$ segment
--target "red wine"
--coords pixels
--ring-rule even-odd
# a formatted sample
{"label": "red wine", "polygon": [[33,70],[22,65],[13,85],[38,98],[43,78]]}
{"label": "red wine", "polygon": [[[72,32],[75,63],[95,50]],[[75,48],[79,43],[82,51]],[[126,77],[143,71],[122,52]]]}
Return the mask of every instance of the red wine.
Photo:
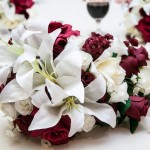
{"label": "red wine", "polygon": [[88,11],[91,16],[92,17],[98,19],[99,18],[103,18],[107,13],[109,9],[109,2],[89,2],[88,4],[87,2],[87,7]]}

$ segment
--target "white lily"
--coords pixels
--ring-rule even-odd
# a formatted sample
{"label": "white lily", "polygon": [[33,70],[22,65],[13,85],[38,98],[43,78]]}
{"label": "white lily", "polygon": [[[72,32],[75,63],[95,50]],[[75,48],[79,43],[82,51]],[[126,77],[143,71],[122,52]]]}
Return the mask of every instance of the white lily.
{"label": "white lily", "polygon": [[[70,117],[71,121],[71,128],[69,133],[69,137],[71,137],[72,136],[82,128],[84,124],[84,115],[87,114],[92,115],[96,117],[102,121],[107,123],[114,127],[116,123],[116,116],[112,108],[112,107],[107,104],[100,104],[94,101],[87,98],[85,98],[85,102],[83,104],[80,98],[79,100],[78,98],[68,94],[66,91],[59,86],[48,80],[46,80],[46,84],[49,92],[51,96],[51,99],[49,99],[46,93],[44,88],[39,91],[32,97],[33,103],[36,106],[40,109],[35,116],[29,128],[29,130],[34,130],[38,129],[49,128],[54,126],[58,123],[62,116],[63,115],[67,115]],[[79,89],[75,89],[79,91],[81,90]],[[65,82],[66,83],[67,79]]]}

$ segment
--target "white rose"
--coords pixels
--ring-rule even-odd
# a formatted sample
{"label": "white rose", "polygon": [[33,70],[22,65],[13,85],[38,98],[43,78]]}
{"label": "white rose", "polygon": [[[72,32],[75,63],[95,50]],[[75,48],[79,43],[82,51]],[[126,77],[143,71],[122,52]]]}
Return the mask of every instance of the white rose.
{"label": "white rose", "polygon": [[140,91],[144,93],[144,95],[146,95],[150,93],[150,67],[149,66],[145,66],[140,69],[140,73],[138,73],[138,76],[141,78],[138,80],[137,87],[140,87]]}
{"label": "white rose", "polygon": [[1,112],[5,112],[3,113],[8,116],[14,120],[16,119],[18,114],[17,113],[17,112],[13,103],[8,103],[10,104],[3,104],[1,110],[3,111]]}
{"label": "white rose", "polygon": [[42,138],[41,143],[44,148],[50,148],[51,147],[51,143],[48,141],[43,139]]}
{"label": "white rose", "polygon": [[23,115],[28,115],[32,112],[33,108],[33,106],[30,99],[25,99],[27,100],[23,100],[21,101],[15,102],[15,107],[18,113],[22,114]]}
{"label": "white rose", "polygon": [[131,82],[132,80],[133,84],[136,84],[138,80],[137,81],[137,77],[138,76],[134,75],[131,77]]}
{"label": "white rose", "polygon": [[112,86],[116,84],[120,84],[122,83],[124,79],[126,74],[124,69],[119,65],[120,63],[120,58],[111,58],[113,57],[105,59],[102,61],[96,62],[96,66],[98,71],[102,73],[107,82],[112,84]]}
{"label": "white rose", "polygon": [[85,115],[84,125],[82,129],[83,131],[88,132],[92,130],[96,122],[95,118],[94,117],[94,116],[89,115]]}
{"label": "white rose", "polygon": [[128,100],[129,96],[127,92],[127,84],[128,83],[124,82],[123,83],[119,85],[115,85],[113,88],[113,93],[112,91],[111,96],[109,102],[114,103],[121,102],[125,103],[126,100]]}
{"label": "white rose", "polygon": [[90,54],[83,51],[81,51],[82,59],[82,68],[83,70],[87,70],[90,64],[93,60],[92,56]]}

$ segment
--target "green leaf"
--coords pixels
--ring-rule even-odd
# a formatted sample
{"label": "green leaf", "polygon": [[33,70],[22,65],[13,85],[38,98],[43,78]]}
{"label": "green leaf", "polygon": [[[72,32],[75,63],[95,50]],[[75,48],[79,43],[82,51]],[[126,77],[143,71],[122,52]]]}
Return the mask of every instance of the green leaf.
{"label": "green leaf", "polygon": [[126,102],[125,106],[122,112],[124,115],[126,111],[130,108],[131,104],[131,100],[129,98]]}
{"label": "green leaf", "polygon": [[136,120],[132,118],[129,118],[130,128],[130,132],[133,134],[136,130],[139,124],[140,123]]}
{"label": "green leaf", "polygon": [[120,124],[125,120],[126,116],[127,115],[124,115],[120,117],[117,117],[117,124]]}
{"label": "green leaf", "polygon": [[127,110],[131,105],[131,100],[129,98],[126,102],[126,104],[122,103],[118,103],[117,106],[118,109],[122,117],[124,115]]}
{"label": "green leaf", "polygon": [[112,57],[117,57],[118,54],[114,52],[113,51]]}
{"label": "green leaf", "polygon": [[150,92],[147,96],[148,100],[150,100]]}
{"label": "green leaf", "polygon": [[86,72],[90,72],[91,66],[91,62],[88,68],[87,68]]}

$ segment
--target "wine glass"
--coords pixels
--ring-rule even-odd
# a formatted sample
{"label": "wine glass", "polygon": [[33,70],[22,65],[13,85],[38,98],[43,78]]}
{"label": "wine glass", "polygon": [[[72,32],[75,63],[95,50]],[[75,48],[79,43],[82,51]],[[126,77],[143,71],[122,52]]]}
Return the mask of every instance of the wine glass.
{"label": "wine glass", "polygon": [[100,26],[101,20],[105,17],[108,12],[109,8],[109,0],[87,0],[87,9],[91,17],[95,19],[97,25],[96,30],[97,32],[101,32],[102,33],[101,29],[100,31]]}

